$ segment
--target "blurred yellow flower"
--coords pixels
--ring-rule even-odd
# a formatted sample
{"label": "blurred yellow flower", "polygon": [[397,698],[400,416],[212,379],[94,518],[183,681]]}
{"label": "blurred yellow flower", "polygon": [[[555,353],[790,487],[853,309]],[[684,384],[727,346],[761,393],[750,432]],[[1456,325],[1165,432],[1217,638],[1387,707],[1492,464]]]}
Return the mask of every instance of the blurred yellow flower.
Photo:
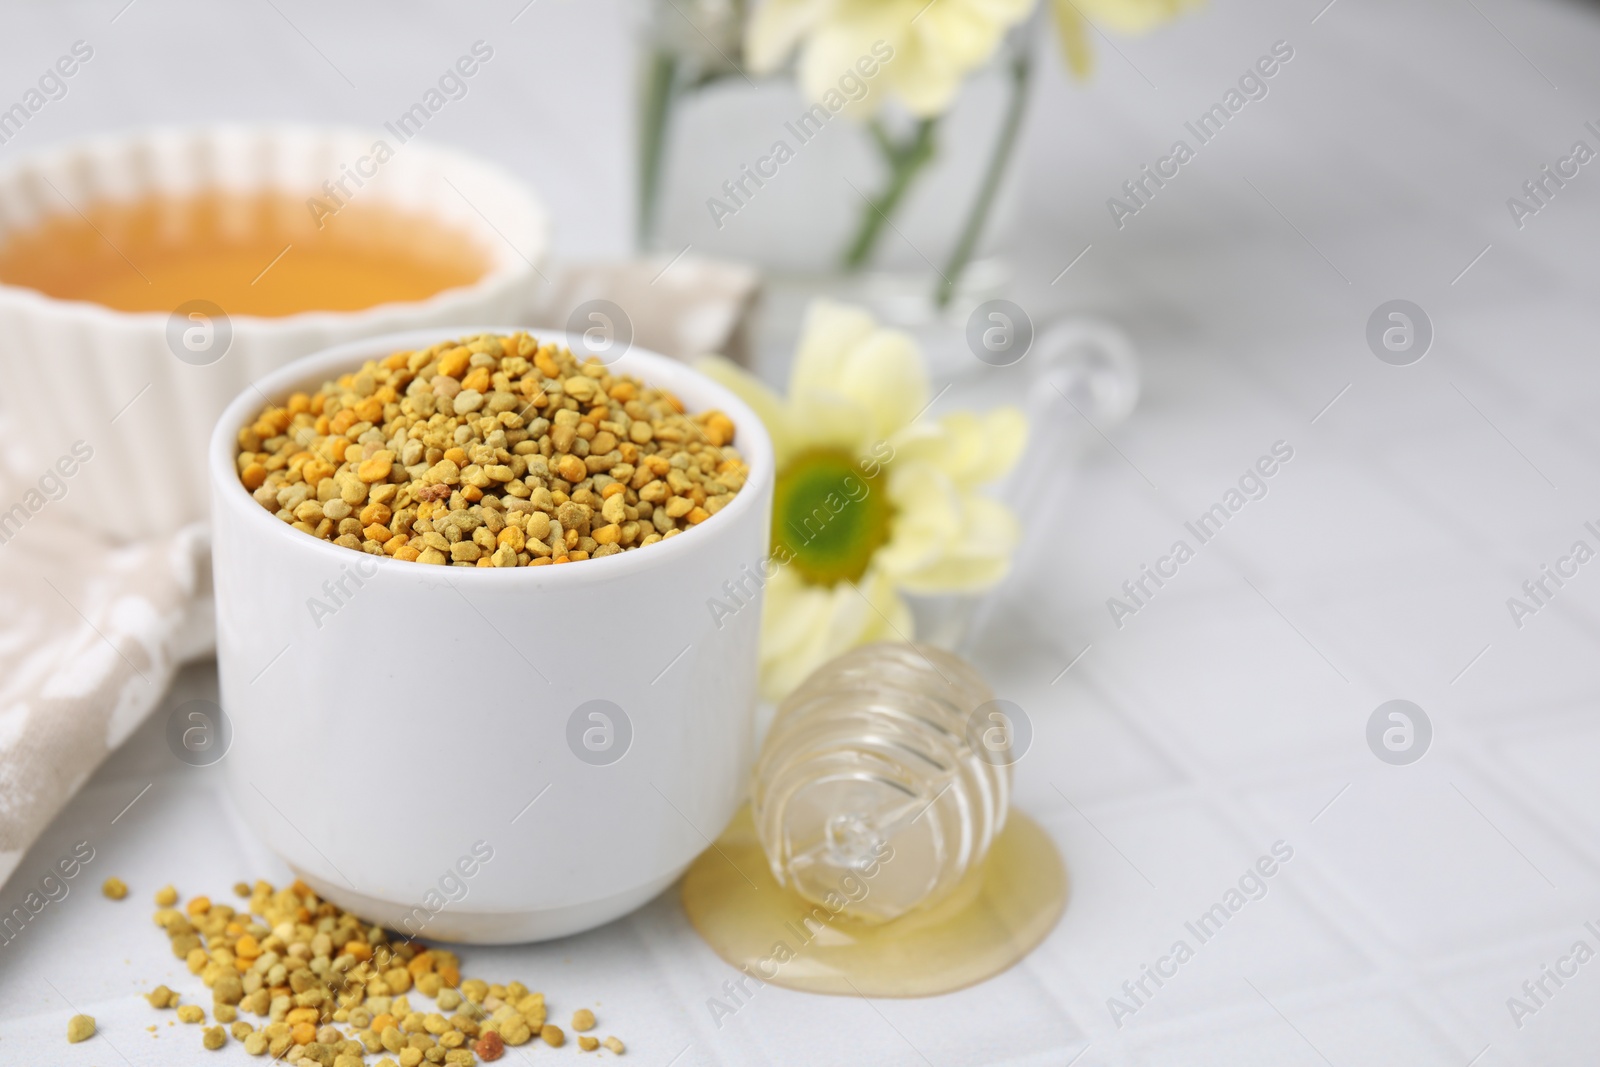
{"label": "blurred yellow flower", "polygon": [[1070,70],[1081,79],[1093,73],[1094,53],[1089,46],[1088,31],[1092,28],[1131,35],[1145,33],[1177,17],[1186,10],[1201,6],[1203,0],[1051,0],[1060,43]]}
{"label": "blurred yellow flower", "polygon": [[[1032,14],[1035,0],[765,0],[746,22],[745,56],[752,71],[772,73],[799,47],[799,81],[808,99],[819,100],[866,56],[882,57],[880,41],[893,49],[893,58],[882,63],[881,79],[914,115],[925,119],[946,111],[964,78],[989,60],[1009,30]],[[1085,78],[1092,72],[1095,57],[1088,38],[1091,29],[1134,35],[1144,33],[1201,4],[1204,0],[1050,0],[1062,49],[1072,73]],[[882,103],[880,94],[869,92],[859,107],[870,113]]]}
{"label": "blurred yellow flower", "polygon": [[1027,438],[1026,419],[1013,407],[984,413],[956,412],[937,420],[919,418],[931,399],[922,356],[909,335],[879,326],[861,309],[819,300],[810,307],[784,398],[727,360],[709,356],[701,368],[739,394],[759,414],[773,438],[778,472],[774,503],[772,553],[776,569],[765,585],[761,646],[762,695],[777,702],[823,662],[850,648],[875,641],[912,639],[912,617],[901,595],[983,590],[1005,576],[1019,531],[1011,510],[977,491],[1008,473]]}
{"label": "blurred yellow flower", "polygon": [[[882,55],[872,47],[881,41],[893,49],[892,58],[883,62],[878,78],[916,116],[926,118],[946,111],[963,79],[992,56],[1008,30],[1027,16],[1037,0],[855,0],[766,0],[753,14],[746,27],[745,54],[751,69],[760,74],[774,71],[799,46],[799,80],[807,99],[819,100],[865,56]],[[877,109],[883,94],[870,91],[860,105],[869,112]]]}

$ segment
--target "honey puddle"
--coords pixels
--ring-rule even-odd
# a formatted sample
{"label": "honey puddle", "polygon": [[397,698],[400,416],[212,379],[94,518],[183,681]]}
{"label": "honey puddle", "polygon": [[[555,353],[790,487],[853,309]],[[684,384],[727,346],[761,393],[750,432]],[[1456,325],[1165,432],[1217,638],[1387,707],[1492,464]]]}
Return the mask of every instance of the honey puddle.
{"label": "honey puddle", "polygon": [[[723,960],[763,982],[805,992],[876,997],[921,997],[953,992],[993,977],[1020,961],[1049,934],[1062,914],[1068,894],[1067,874],[1054,843],[1038,824],[1014,808],[984,863],[953,896],[925,911],[915,911],[887,924],[865,924],[806,901],[776,883],[745,806],[717,841],[691,865],[680,886],[683,905],[694,928]],[[863,877],[848,893],[871,893],[871,879]]]}
{"label": "honey puddle", "polygon": [[353,201],[318,227],[301,196],[285,192],[215,193],[81,204],[82,215],[68,208],[0,237],[0,283],[29,288],[58,299],[84,301],[127,312],[169,312],[192,299],[210,300],[230,315],[277,317],[308,311],[354,311],[386,303],[419,301],[445,290],[475,283],[485,272],[486,254],[471,236],[436,218],[375,201]]}

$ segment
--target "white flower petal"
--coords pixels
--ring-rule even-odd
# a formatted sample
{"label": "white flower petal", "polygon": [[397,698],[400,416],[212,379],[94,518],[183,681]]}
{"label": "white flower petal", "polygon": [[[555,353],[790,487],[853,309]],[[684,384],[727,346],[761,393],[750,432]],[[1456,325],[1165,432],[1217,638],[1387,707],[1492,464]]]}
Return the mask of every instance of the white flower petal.
{"label": "white flower petal", "polygon": [[751,70],[757,73],[769,73],[777,68],[828,8],[828,0],[767,0],[756,8],[747,24],[744,43],[745,59]]}
{"label": "white flower petal", "polygon": [[772,575],[764,589],[761,646],[763,659],[791,654],[806,642],[826,620],[829,613],[824,589],[806,585],[796,572],[789,568],[780,568]]}
{"label": "white flower petal", "polygon": [[832,449],[856,455],[866,451],[874,441],[872,413],[862,405],[837,392],[808,391],[792,395],[790,407],[797,430],[792,439],[795,455],[814,449]]}
{"label": "white flower petal", "polygon": [[696,368],[733,392],[756,412],[761,419],[773,442],[776,465],[781,468],[804,444],[795,440],[795,419],[784,399],[753,375],[723,357],[712,355],[703,357],[695,363]]}
{"label": "white flower petal", "polygon": [[[814,413],[842,404],[853,406],[853,438],[860,446],[886,439],[910,421],[928,401],[928,379],[919,348],[908,334],[877,326],[870,314],[859,308],[820,299],[811,305],[790,378],[790,402]],[[841,440],[836,424],[817,433],[829,440]],[[813,431],[808,419],[796,419],[809,433]]]}
{"label": "white flower petal", "polygon": [[[798,41],[804,40],[799,68],[802,88],[808,101],[824,100],[850,111],[876,111],[884,95],[897,95],[912,113],[924,119],[947,110],[963,79],[990,59],[1008,30],[1029,15],[1038,0],[938,0],[930,5],[924,0],[770,0],[757,11],[746,37],[747,55],[754,70],[774,70]],[[894,49],[892,56],[870,82],[868,94],[853,104],[826,95],[840,91],[839,81],[880,41]],[[1137,0],[1144,4],[1181,4],[1193,0]]]}
{"label": "white flower petal", "polygon": [[963,525],[963,502],[955,484],[934,465],[926,462],[897,462],[890,470],[888,492],[894,510],[889,541],[877,553],[874,562],[895,579],[918,572],[938,562],[949,550],[961,541]]}
{"label": "white flower petal", "polygon": [[964,499],[960,537],[950,540],[941,556],[918,570],[895,576],[900,587],[915,593],[972,592],[988,588],[1003,578],[1009,569],[1011,557],[1020,538],[1020,528],[1014,516],[1004,505],[981,496],[969,495]]}
{"label": "white flower petal", "polygon": [[987,590],[1002,580],[1009,571],[1011,558],[1007,555],[973,556],[953,556],[901,580],[901,588],[910,593],[924,595],[964,592],[973,593]]}
{"label": "white flower petal", "polygon": [[1020,536],[1018,522],[1003,504],[963,487],[935,463],[925,461],[897,462],[890,473],[889,492],[895,510],[890,541],[878,552],[874,562],[903,589],[918,593],[970,591],[984,589],[1004,576]]}
{"label": "white flower petal", "polygon": [[872,421],[871,430],[875,439],[884,440],[909,423],[927,405],[929,398],[928,380],[920,350],[908,334],[897,330],[877,329],[853,349],[841,372],[838,388],[870,410]]}
{"label": "white flower petal", "polygon": [[974,3],[939,0],[924,13],[914,28],[928,52],[939,54],[944,63],[964,73],[982,64],[995,50],[1003,33],[1013,19],[997,17]]}
{"label": "white flower petal", "polygon": [[1076,79],[1085,80],[1092,75],[1095,64],[1095,57],[1089,41],[1087,25],[1073,0],[1053,0],[1052,10],[1055,18],[1058,40],[1069,70]]}
{"label": "white flower petal", "polygon": [[980,10],[986,17],[1004,22],[1009,26],[1020,22],[1031,14],[1039,0],[965,0],[968,4]]}
{"label": "white flower petal", "polygon": [[885,67],[884,74],[888,79],[893,92],[913,114],[920,118],[929,118],[945,112],[960,86],[964,72],[935,49],[929,48],[920,38],[909,38],[898,50],[894,61]]}
{"label": "white flower petal", "polygon": [[981,480],[987,481],[1003,477],[1013,469],[1019,459],[1028,440],[1030,429],[1027,417],[1020,409],[1008,406],[992,410],[983,416],[983,434],[989,455],[986,469],[990,476]]}
{"label": "white flower petal", "polygon": [[985,469],[988,452],[982,417],[975,412],[959,411],[947,414],[938,421],[943,432],[942,443],[944,447],[937,453],[936,462],[951,477],[963,485],[971,485],[993,479]]}
{"label": "white flower petal", "polygon": [[1097,28],[1119,33],[1136,34],[1147,32],[1159,25],[1175,18],[1186,9],[1201,6],[1201,0],[1074,0],[1083,16]]}
{"label": "white flower petal", "polygon": [[849,628],[848,619],[840,619],[839,604],[830,588],[807,585],[793,572],[781,572],[767,586],[763,609],[760,655],[760,686],[763,699],[776,702],[804,680],[814,669],[827,659],[830,635]]}
{"label": "white flower petal", "polygon": [[933,464],[965,490],[997,481],[1007,475],[1015,464],[1027,439],[1028,423],[1022,412],[1014,407],[1002,407],[986,413],[959,411],[950,413],[937,420],[919,419],[890,437],[893,456],[890,464],[923,462]]}
{"label": "white flower petal", "polygon": [[874,331],[876,325],[871,315],[862,308],[818,298],[808,308],[790,375],[789,388],[791,395],[808,389],[835,390],[840,371],[851,350]]}
{"label": "white flower petal", "polygon": [[925,417],[914,421],[899,430],[888,439],[893,452],[892,458],[887,461],[890,465],[903,461],[923,461],[941,464],[949,446],[949,432],[940,421]]}
{"label": "white flower petal", "polygon": [[[887,96],[885,81],[876,72],[868,79],[856,67],[864,59],[881,70],[883,63],[878,57],[886,44],[897,56],[915,9],[895,15],[895,5],[867,10],[858,5],[846,5],[851,11],[850,17],[834,19],[821,25],[807,39],[799,64],[800,84],[807,104],[823,102],[834,112],[862,116],[876,110]],[[851,99],[852,87],[858,99]]]}
{"label": "white flower petal", "polygon": [[954,412],[943,417],[938,424],[945,433],[944,448],[936,453],[936,463],[959,484],[968,488],[1001,480],[1014,466],[1026,441],[1028,428],[1026,417],[1017,408],[1003,407],[986,413]]}
{"label": "white flower petal", "polygon": [[857,587],[844,582],[831,587],[808,586],[792,574],[782,572],[768,583],[764,610],[761,652],[761,686],[763,698],[775,702],[781,700],[817,668],[843,651],[872,641],[897,639],[898,634],[910,635],[911,614],[883,574],[870,570]]}

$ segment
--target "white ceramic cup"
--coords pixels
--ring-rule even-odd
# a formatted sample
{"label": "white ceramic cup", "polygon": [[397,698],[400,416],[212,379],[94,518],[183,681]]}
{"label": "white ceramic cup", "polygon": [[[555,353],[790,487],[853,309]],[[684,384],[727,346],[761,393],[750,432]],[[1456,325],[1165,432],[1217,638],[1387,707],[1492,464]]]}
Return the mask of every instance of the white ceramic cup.
{"label": "white ceramic cup", "polygon": [[[412,328],[476,321],[518,321],[530,305],[548,244],[547,213],[530,189],[495,166],[417,141],[398,144],[392,134],[286,126],[221,126],[157,130],[90,139],[34,153],[0,166],[0,236],[50,216],[84,209],[92,202],[213,191],[252,192],[272,189],[329,201],[323,183],[342,179],[352,167],[371,174],[360,188],[345,180],[351,203],[382,202],[429,215],[471,236],[488,260],[479,281],[416,302],[387,304],[354,312],[313,311],[277,318],[234,315],[224,320],[232,338],[222,356],[174,347],[170,312],[127,313],[84,302],[53,299],[29,288],[0,284],[0,398],[20,452],[26,455],[16,476],[32,482],[81,441],[93,459],[77,464],[56,507],[116,541],[168,534],[207,514],[203,456],[211,428],[225,405],[252,382],[306,353],[346,340]],[[12,510],[0,534],[13,535],[29,518]],[[381,138],[394,152],[386,162],[374,164],[373,148]],[[210,322],[210,343],[220,344],[224,322]],[[176,335],[192,324],[185,314]]]}
{"label": "white ceramic cup", "polygon": [[[690,411],[718,407],[731,417],[750,478],[735,500],[701,525],[646,548],[566,565],[507,569],[432,566],[350,551],[292,529],[256,502],[236,477],[236,434],[263,407],[397,350],[423,348],[448,337],[509,328],[414,332],[341,345],[272,374],[232,402],[218,421],[209,449],[221,700],[233,737],[224,760],[234,799],[257,832],[319,894],[403,934],[486,944],[538,940],[581,931],[627,913],[667,887],[725,826],[746,793],[757,685],[760,590],[731,616],[709,607],[746,564],[755,569],[767,553],[775,465],[770,441],[757,416],[733,394],[684,364],[633,348],[613,367],[676,393]],[[567,343],[563,333],[533,331],[538,338]]]}

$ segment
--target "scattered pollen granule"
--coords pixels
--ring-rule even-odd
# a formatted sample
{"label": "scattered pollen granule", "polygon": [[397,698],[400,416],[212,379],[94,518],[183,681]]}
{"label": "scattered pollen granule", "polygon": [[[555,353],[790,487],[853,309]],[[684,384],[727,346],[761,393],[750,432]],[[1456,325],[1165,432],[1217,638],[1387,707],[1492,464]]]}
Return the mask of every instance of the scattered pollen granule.
{"label": "scattered pollen granule", "polygon": [[[396,1067],[421,1067],[423,1063],[460,1067],[504,1058],[506,1049],[541,1038],[552,1047],[565,1043],[561,1028],[547,1023],[546,997],[518,980],[501,985],[463,976],[457,954],[410,940],[390,940],[389,932],[321,899],[300,881],[281,891],[258,880],[238,908],[199,897],[183,912],[164,906],[154,914],[178,955],[212,992],[214,1025],[201,1030],[205,1049],[222,1049],[231,1035],[248,1054],[293,1063],[357,1067],[370,1055]],[[179,994],[162,984],[145,996],[154,1008],[175,1008],[184,1023],[204,1023],[207,1013],[198,1005],[179,1005]],[[578,1008],[571,1018],[576,1029],[594,1026],[593,1012]],[[611,1037],[598,1044],[620,1056],[621,1042]],[[594,1050],[593,1038],[579,1042],[586,1052]],[[434,1010],[413,1001],[430,996]]]}

